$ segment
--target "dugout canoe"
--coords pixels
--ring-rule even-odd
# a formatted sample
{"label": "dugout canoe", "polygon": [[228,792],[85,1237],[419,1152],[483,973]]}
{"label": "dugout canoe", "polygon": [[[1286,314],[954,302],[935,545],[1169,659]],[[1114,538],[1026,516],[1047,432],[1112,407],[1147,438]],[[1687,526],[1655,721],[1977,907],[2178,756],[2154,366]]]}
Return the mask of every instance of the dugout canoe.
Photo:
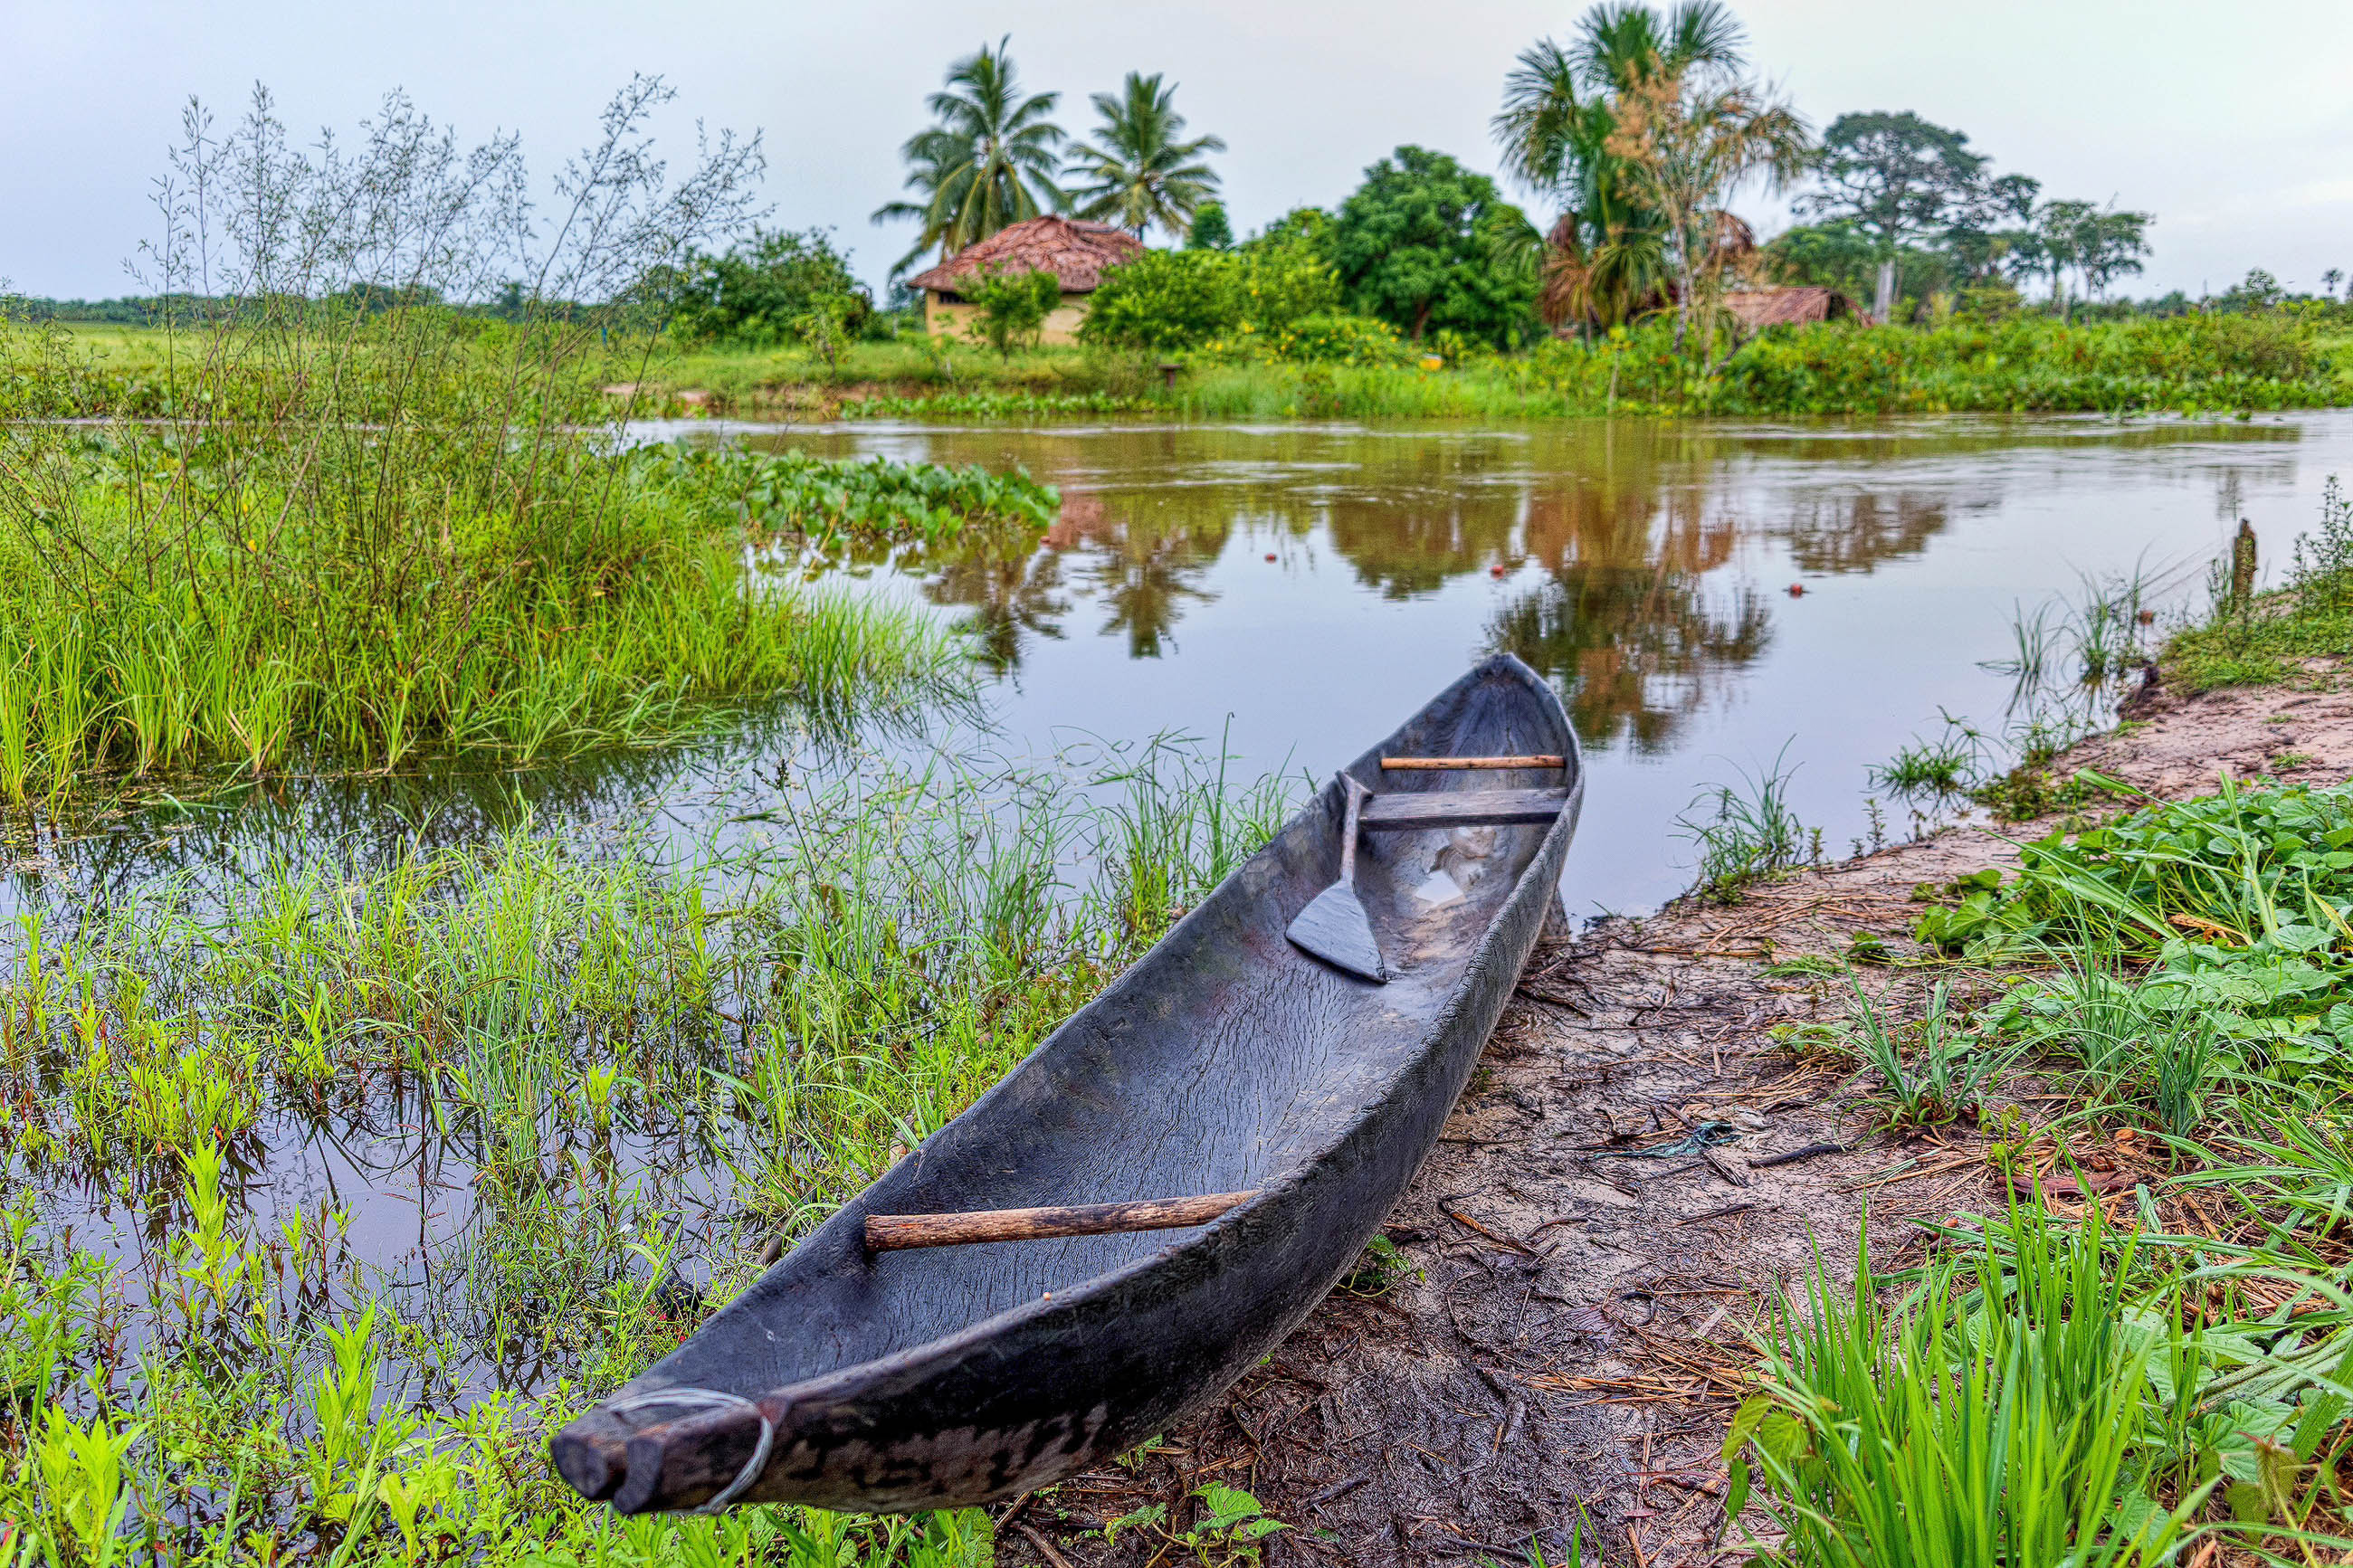
{"label": "dugout canoe", "polygon": [[[1355,879],[1391,973],[1381,984],[1335,970],[1285,941],[1286,924],[1336,876],[1346,793],[1336,779],[1141,959],[981,1099],[810,1235],[682,1346],[554,1437],[556,1468],[583,1495],[632,1513],[774,1500],[879,1512],[976,1504],[1024,1493],[1121,1453],[1198,1409],[1277,1344],[1351,1267],[1440,1134],[1557,895],[1584,785],[1576,737],[1551,688],[1517,658],[1500,655],[1479,665],[1347,768],[1397,822],[1368,806]],[[866,1219],[1246,1193],[1248,1199],[1194,1227],[870,1251]],[[1474,772],[1382,771],[1383,756],[1499,756],[1556,755],[1560,766]],[[1446,792],[1518,805],[1483,826],[1449,826]]]}

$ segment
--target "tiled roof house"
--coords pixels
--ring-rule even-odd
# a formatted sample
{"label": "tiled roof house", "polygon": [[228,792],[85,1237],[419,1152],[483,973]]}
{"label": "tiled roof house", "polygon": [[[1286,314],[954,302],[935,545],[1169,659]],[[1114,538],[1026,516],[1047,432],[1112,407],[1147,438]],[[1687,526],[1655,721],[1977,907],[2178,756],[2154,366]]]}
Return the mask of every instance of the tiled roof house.
{"label": "tiled roof house", "polygon": [[965,301],[959,287],[974,275],[1050,271],[1060,279],[1062,304],[1047,317],[1040,338],[1047,342],[1071,342],[1103,270],[1142,254],[1142,241],[1115,226],[1049,215],[1012,225],[972,245],[947,260],[908,279],[909,284],[924,291],[926,328],[934,334],[964,335],[973,307]]}

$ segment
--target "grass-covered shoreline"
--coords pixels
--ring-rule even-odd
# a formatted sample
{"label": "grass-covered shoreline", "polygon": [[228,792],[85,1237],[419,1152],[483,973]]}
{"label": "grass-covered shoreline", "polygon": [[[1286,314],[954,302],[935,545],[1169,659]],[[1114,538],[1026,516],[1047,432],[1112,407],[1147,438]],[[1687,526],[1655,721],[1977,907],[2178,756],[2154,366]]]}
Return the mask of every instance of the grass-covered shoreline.
{"label": "grass-covered shoreline", "polygon": [[[490,334],[423,312],[280,337],[229,331],[189,374],[201,394],[158,418],[17,425],[0,443],[0,801],[21,804],[105,778],[192,772],[271,773],[293,765],[387,770],[429,755],[479,754],[516,762],[703,733],[750,706],[786,699],[830,715],[942,693],[961,684],[968,650],[928,611],[808,582],[811,569],[852,550],[941,547],[972,528],[1038,535],[1053,520],[1056,492],[1024,477],[898,464],[617,449],[583,366],[538,363],[559,349],[519,330]],[[56,331],[0,331],[20,372],[6,406],[22,419],[71,402],[89,370]]]}
{"label": "grass-covered shoreline", "polygon": [[[2038,791],[2036,836],[1985,868],[1917,888],[1916,948],[1858,941],[1847,958],[1783,959],[1774,973],[1813,976],[1845,997],[1842,1020],[1780,1030],[1793,1057],[1846,1072],[1886,1142],[1928,1140],[1985,1167],[1998,1194],[1926,1223],[1918,1258],[1891,1226],[1823,1250],[1853,1260],[1851,1285],[1823,1268],[1763,1317],[1751,1389],[1725,1434],[1728,1515],[1771,1526],[1767,1558],[1796,1563],[2295,1562],[2352,1544],[2353,1256],[2342,1235],[2353,1118],[2353,783],[2222,777],[2193,798],[2154,799],[2105,774]],[[2170,636],[2157,656],[2161,687],[2187,703],[2166,721],[2196,731],[2200,692],[2250,683],[2337,690],[2353,652],[2343,607],[2352,584],[2342,503],[2332,483],[2320,529],[2302,542],[2292,584],[2266,595],[2218,593],[2212,610]],[[2071,771],[2063,754],[2033,764],[2054,776]]]}
{"label": "grass-covered shoreline", "polygon": [[[1672,345],[1671,326],[1653,322],[1590,344],[1554,340],[1521,354],[1472,353],[1428,370],[1410,353],[1397,363],[1301,363],[1190,353],[1171,358],[1077,348],[1036,349],[1003,356],[965,343],[908,338],[843,345],[830,361],[805,348],[670,345],[651,363],[610,356],[603,384],[629,390],[607,400],[645,415],[722,414],[743,417],[931,417],[973,420],[1167,413],[1188,418],[1552,418],[1604,416],[1873,416],[1929,413],[2213,413],[2353,405],[2353,339],[2328,321],[2284,310],[2065,324],[2038,316],[1927,327],[1862,327],[1843,323],[1772,330],[1750,339],[1711,374]],[[98,326],[75,333],[85,368],[79,387],[57,405],[60,413],[157,415],[186,400],[188,384],[164,365],[153,330]]]}

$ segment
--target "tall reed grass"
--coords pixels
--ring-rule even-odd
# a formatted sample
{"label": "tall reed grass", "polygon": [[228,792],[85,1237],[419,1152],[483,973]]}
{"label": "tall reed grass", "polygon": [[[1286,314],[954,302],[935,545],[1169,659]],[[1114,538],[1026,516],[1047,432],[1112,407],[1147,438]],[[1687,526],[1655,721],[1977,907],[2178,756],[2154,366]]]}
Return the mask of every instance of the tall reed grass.
{"label": "tall reed grass", "polygon": [[[58,792],[90,773],[228,766],[266,773],[298,761],[390,769],[427,751],[486,749],[516,759],[687,732],[710,722],[709,705],[795,695],[837,706],[940,685],[956,665],[950,639],[917,611],[800,588],[746,551],[741,518],[716,518],[611,444],[610,334],[652,353],[666,267],[745,214],[758,151],[723,139],[679,179],[653,157],[642,126],[665,92],[641,80],[615,100],[601,136],[557,182],[567,204],[533,245],[519,147],[503,140],[468,152],[398,98],[350,150],[291,148],[265,96],[225,135],[195,110],[162,199],[165,232],[147,254],[164,294],[185,303],[160,331],[168,405],[95,430],[54,419],[79,404],[88,365],[57,329],[0,320],[0,417],[11,421],[0,444],[0,796]],[[448,302],[491,296],[520,276],[515,320],[488,320]]]}

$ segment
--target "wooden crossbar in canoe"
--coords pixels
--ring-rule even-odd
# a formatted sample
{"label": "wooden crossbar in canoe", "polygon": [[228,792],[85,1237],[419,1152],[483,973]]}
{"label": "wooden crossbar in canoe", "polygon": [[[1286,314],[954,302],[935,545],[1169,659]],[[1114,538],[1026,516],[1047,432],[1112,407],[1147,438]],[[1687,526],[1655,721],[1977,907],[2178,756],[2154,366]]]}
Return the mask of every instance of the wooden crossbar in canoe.
{"label": "wooden crossbar in canoe", "polygon": [[1443,771],[1533,769],[1562,769],[1567,760],[1560,754],[1536,753],[1533,754],[1444,757],[1383,756],[1380,764],[1384,771]]}
{"label": "wooden crossbar in canoe", "polygon": [[1039,1239],[1185,1227],[1206,1224],[1257,1194],[1254,1190],[1234,1193],[1104,1204],[969,1211],[930,1215],[869,1215],[865,1220],[865,1246],[870,1252],[1022,1239]]}
{"label": "wooden crossbar in canoe", "polygon": [[1482,791],[1438,791],[1374,795],[1363,806],[1359,826],[1365,830],[1401,830],[1462,826],[1499,826],[1550,823],[1557,817],[1567,803],[1568,791],[1557,788]]}

